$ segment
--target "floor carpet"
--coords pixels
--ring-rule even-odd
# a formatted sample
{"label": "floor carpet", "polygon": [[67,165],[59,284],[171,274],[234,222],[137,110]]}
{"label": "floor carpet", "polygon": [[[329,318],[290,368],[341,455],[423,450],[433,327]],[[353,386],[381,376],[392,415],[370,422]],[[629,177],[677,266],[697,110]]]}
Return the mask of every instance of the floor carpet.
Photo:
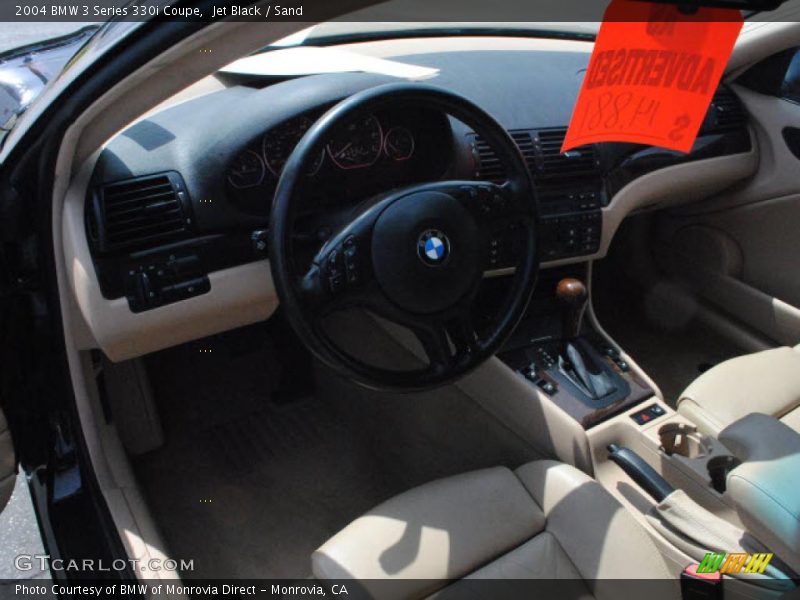
{"label": "floor carpet", "polygon": [[393,395],[368,392],[330,374],[317,374],[309,356],[286,331],[274,331],[258,326],[173,348],[148,357],[146,364],[167,440],[162,447],[133,459],[137,477],[172,558],[194,559],[194,570],[182,574],[184,578],[309,578],[311,552],[358,515],[399,492],[434,478],[501,463],[512,467],[537,457],[532,449],[452,386],[418,395]]}
{"label": "floor carpet", "polygon": [[603,271],[594,281],[594,307],[599,321],[607,331],[659,386],[668,404],[674,407],[682,391],[705,370],[723,361],[749,352],[696,319],[687,316],[692,312],[680,310],[671,299],[682,297],[671,289],[664,296],[657,290],[642,290],[634,283],[618,275]]}
{"label": "floor carpet", "polygon": [[328,405],[307,394],[312,376],[310,361],[300,356],[291,361],[295,371],[285,372],[278,357],[297,352],[297,348],[273,348],[273,333],[257,328],[204,340],[149,356],[147,365],[168,442],[162,448],[133,459],[137,475],[173,558],[194,558],[194,570],[183,577],[309,577],[311,552],[352,518],[391,494],[383,485],[378,465],[372,464],[362,438]]}

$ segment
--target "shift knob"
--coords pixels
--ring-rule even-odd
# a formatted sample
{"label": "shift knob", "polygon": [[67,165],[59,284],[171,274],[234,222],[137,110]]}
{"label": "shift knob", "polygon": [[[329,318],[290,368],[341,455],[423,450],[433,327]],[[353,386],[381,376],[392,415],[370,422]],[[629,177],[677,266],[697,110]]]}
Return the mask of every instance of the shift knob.
{"label": "shift knob", "polygon": [[567,340],[574,340],[579,336],[583,317],[588,299],[588,292],[584,283],[578,279],[570,278],[564,278],[557,284],[556,295],[559,301],[562,305],[562,329],[563,337]]}

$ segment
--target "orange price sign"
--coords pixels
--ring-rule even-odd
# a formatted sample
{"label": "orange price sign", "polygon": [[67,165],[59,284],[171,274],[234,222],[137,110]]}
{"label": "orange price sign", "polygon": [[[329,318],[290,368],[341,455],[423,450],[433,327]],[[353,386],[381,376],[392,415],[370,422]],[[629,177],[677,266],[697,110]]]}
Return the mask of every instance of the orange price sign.
{"label": "orange price sign", "polygon": [[733,9],[700,7],[688,15],[672,4],[659,4],[637,0],[613,0],[606,11],[561,152],[581,145],[607,141],[634,142],[689,152],[697,136],[743,24],[741,12]]}

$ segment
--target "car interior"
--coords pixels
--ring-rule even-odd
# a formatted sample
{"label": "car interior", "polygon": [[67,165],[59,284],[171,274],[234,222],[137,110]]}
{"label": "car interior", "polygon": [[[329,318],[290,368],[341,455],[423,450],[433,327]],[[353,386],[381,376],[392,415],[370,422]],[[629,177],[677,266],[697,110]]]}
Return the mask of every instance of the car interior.
{"label": "car interior", "polygon": [[460,579],[553,578],[580,581],[581,595],[603,597],[603,580],[642,578],[670,581],[664,595],[676,597],[679,573],[711,552],[775,553],[765,571],[725,577],[726,593],[741,598],[777,597],[800,571],[800,434],[800,178],[800,25],[784,15],[747,20],[691,153],[628,143],[601,143],[560,153],[594,41],[581,35],[431,32],[269,47],[293,31],[285,24],[219,23],[208,27],[121,82],[78,119],[62,150],[53,226],[65,337],[78,410],[100,489],[129,556],[194,559],[191,572],[142,572],[141,577],[357,580],[375,597],[459,596]]}

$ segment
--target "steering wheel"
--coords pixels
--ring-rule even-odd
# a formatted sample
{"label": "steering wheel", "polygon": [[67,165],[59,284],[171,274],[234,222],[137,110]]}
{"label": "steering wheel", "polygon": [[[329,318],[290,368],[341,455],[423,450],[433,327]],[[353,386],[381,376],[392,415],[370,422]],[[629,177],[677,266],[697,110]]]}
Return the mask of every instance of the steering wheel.
{"label": "steering wheel", "polygon": [[[407,391],[428,389],[454,381],[493,356],[510,336],[524,314],[536,282],[539,264],[537,245],[538,209],[531,177],[521,153],[505,129],[482,109],[458,94],[432,86],[413,83],[392,83],[357,92],[331,108],[307,131],[288,159],[279,180],[271,210],[269,253],[272,276],[285,315],[302,342],[320,360],[338,374],[371,388],[386,391]],[[507,175],[503,184],[480,181],[439,181],[393,190],[363,203],[349,223],[341,227],[323,244],[306,272],[295,273],[292,238],[295,210],[302,195],[303,180],[334,130],[356,117],[399,105],[434,109],[458,119],[486,140],[494,149]],[[323,329],[323,319],[335,311],[357,306],[413,332],[427,355],[428,366],[406,371],[376,367],[340,348]],[[474,323],[472,308],[492,253],[492,239],[510,226],[518,227],[521,242],[516,267],[502,307],[479,332]]]}

